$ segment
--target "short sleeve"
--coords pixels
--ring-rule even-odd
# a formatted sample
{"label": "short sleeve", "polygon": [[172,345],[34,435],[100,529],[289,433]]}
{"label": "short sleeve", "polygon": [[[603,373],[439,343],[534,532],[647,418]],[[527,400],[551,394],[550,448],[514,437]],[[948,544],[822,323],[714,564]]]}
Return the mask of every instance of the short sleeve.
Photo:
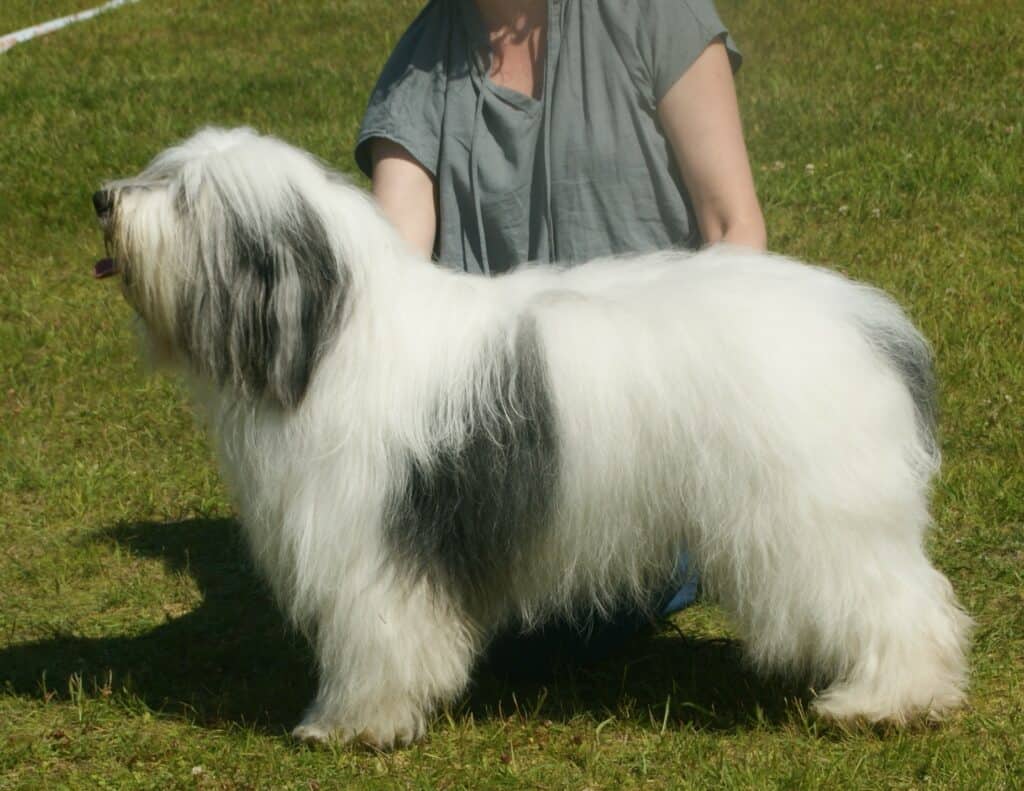
{"label": "short sleeve", "polygon": [[651,99],[655,106],[694,62],[710,43],[719,39],[725,44],[733,71],[738,70],[742,57],[711,0],[647,0],[645,11],[642,15],[638,44],[643,67],[650,81]]}
{"label": "short sleeve", "polygon": [[445,92],[446,58],[450,33],[450,15],[444,14],[443,3],[431,1],[402,36],[388,60],[373,91],[361,124],[354,153],[356,164],[367,177],[372,177],[372,162],[370,142],[373,138],[386,138],[400,144],[425,168],[434,176],[437,171]]}

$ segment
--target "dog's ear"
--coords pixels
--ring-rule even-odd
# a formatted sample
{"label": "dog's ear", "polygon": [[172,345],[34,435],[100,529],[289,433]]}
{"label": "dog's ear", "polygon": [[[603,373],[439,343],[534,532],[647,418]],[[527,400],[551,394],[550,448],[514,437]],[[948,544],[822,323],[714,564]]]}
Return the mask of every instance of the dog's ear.
{"label": "dog's ear", "polygon": [[259,206],[239,207],[236,201],[213,199],[216,205],[202,208],[203,222],[197,223],[198,267],[194,281],[186,285],[187,297],[182,301],[179,322],[182,348],[199,371],[223,385],[230,384],[249,397],[266,397],[289,409],[301,403],[326,344],[331,340],[341,320],[347,271],[337,259],[327,230],[320,215],[296,192],[279,197],[272,210]]}

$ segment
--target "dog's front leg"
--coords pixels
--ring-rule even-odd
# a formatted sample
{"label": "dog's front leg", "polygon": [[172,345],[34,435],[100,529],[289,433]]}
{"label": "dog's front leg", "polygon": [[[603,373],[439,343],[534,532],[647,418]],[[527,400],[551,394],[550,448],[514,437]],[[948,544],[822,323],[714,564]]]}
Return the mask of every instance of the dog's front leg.
{"label": "dog's front leg", "polygon": [[319,693],[292,735],[306,741],[361,741],[380,750],[407,744],[424,735],[429,715],[437,706],[458,696],[467,684],[476,649],[474,631],[456,609],[443,596],[423,582],[412,584],[379,578],[350,596],[337,596],[325,606],[317,621],[314,639],[320,674]]}

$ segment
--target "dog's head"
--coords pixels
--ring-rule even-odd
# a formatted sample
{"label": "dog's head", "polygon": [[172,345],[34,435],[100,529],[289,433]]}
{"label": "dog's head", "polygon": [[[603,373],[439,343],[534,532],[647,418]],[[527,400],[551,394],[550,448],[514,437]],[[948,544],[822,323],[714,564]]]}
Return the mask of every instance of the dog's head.
{"label": "dog's head", "polygon": [[320,355],[341,322],[349,276],[339,244],[325,216],[339,188],[338,180],[307,153],[252,131],[207,129],[157,156],[138,177],[108,183],[92,197],[109,255],[95,265],[96,277],[120,274],[126,298],[140,315],[156,348],[169,349],[197,375],[247,398],[267,398],[287,408],[297,405],[305,394]]}

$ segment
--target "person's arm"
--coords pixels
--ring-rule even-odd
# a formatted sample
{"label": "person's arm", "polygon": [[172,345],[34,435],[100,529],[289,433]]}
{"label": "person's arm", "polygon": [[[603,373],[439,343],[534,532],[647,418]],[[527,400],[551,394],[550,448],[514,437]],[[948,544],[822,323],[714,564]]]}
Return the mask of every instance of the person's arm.
{"label": "person's arm", "polygon": [[693,201],[701,234],[705,243],[726,242],[762,250],[766,247],[766,231],[763,216],[757,199],[743,135],[731,68],[725,46],[719,40],[711,43],[663,96],[657,106],[662,126],[673,148],[684,182]]}
{"label": "person's arm", "polygon": [[400,234],[411,247],[428,258],[432,256],[437,228],[437,201],[435,183],[431,174],[397,142],[383,138],[374,138],[372,142],[372,192],[386,217],[395,225]]}

